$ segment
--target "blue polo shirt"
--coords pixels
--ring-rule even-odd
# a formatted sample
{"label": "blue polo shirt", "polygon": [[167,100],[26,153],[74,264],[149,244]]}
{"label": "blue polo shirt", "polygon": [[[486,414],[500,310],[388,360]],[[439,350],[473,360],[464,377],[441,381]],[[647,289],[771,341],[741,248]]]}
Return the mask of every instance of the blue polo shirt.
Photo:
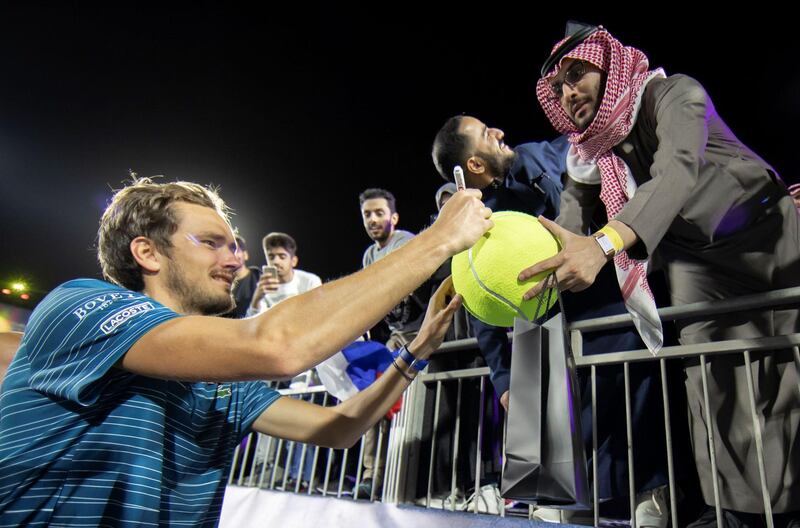
{"label": "blue polo shirt", "polygon": [[59,286],[41,302],[32,315],[19,350],[9,368],[0,393],[0,526],[148,526],[167,525],[214,526],[218,523],[226,480],[234,449],[256,418],[280,396],[263,383],[188,383],[143,377],[114,367],[132,345],[151,328],[180,316],[149,297],[99,280],[78,279]]}

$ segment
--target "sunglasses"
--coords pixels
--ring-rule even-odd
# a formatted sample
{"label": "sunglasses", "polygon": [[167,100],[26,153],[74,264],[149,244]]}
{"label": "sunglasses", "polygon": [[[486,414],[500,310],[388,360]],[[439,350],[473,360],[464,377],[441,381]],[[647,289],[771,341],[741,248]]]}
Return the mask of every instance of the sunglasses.
{"label": "sunglasses", "polygon": [[574,89],[576,84],[583,78],[587,70],[584,61],[578,61],[573,63],[565,73],[563,81],[554,81],[550,84],[553,93],[557,98],[561,98],[563,94],[563,85],[566,84]]}

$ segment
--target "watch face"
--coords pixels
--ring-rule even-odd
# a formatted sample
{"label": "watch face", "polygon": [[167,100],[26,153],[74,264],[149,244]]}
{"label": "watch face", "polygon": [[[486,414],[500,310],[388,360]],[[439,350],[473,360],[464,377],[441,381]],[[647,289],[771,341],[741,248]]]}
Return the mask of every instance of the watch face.
{"label": "watch face", "polygon": [[604,234],[595,237],[601,248],[607,256],[613,255],[615,251],[612,243],[610,239]]}

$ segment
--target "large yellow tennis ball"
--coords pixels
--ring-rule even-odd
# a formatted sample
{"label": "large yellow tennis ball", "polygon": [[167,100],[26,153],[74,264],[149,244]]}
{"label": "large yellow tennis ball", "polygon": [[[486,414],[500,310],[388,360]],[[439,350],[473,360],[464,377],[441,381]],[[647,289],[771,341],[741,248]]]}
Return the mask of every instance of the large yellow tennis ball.
{"label": "large yellow tennis ball", "polygon": [[555,255],[559,250],[558,240],[535,218],[523,213],[511,211],[498,211],[491,216],[495,226],[481,237],[472,248],[453,257],[451,266],[454,289],[464,298],[464,305],[471,314],[481,321],[496,326],[511,327],[516,316],[531,321],[542,316],[557,300],[556,292],[552,288],[543,292],[544,301],[537,297],[527,301],[523,300],[523,295],[547,276],[547,271],[524,281],[518,281],[518,275],[522,270],[542,260]]}

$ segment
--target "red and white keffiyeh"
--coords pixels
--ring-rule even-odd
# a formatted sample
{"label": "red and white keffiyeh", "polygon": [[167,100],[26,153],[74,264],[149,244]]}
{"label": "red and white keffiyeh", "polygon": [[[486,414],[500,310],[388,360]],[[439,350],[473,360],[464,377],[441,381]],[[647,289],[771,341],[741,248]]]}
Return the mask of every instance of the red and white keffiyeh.
{"label": "red and white keffiyeh", "polygon": [[[609,220],[616,216],[635,192],[636,185],[630,170],[622,159],[613,153],[612,148],[627,137],[634,125],[646,84],[655,77],[665,77],[662,69],[650,70],[647,57],[638,49],[626,47],[604,30],[598,30],[563,57],[585,61],[594,65],[606,73],[605,91],[593,121],[584,131],[578,130],[553,93],[550,81],[561,69],[561,62],[537,83],[537,97],[544,111],[556,130],[568,136],[571,146],[568,154],[567,169],[569,177],[581,183],[601,184],[600,197],[606,208]],[[624,302],[643,341],[652,353],[656,354],[663,346],[663,331],[653,296],[647,281],[647,261],[632,260],[625,251],[620,251],[613,259]],[[552,49],[557,49],[563,40]]]}

